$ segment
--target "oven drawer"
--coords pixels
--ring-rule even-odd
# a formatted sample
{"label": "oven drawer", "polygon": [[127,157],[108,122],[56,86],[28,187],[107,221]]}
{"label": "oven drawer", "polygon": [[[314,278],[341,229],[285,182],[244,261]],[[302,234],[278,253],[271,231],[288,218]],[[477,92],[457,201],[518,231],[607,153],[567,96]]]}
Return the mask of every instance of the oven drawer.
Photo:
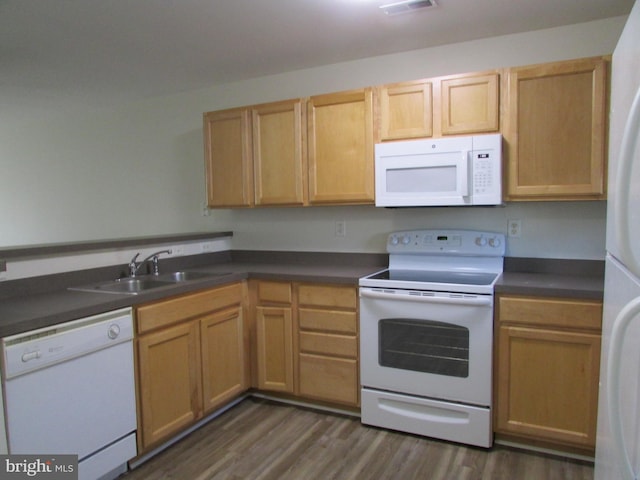
{"label": "oven drawer", "polygon": [[493,440],[490,409],[461,404],[363,388],[361,392],[361,420],[363,424],[371,425],[446,440],[484,447],[491,447]]}

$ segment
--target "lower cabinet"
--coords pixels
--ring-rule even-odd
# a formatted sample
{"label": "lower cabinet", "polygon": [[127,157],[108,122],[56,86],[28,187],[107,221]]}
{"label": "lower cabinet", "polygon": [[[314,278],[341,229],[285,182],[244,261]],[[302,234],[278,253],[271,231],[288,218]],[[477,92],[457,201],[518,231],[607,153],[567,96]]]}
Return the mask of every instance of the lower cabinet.
{"label": "lower cabinet", "polygon": [[260,390],[284,393],[304,398],[355,407],[359,405],[359,387],[357,287],[349,286],[257,280],[252,282],[252,296],[254,304],[255,318],[256,355],[254,361],[257,373],[254,384]]}
{"label": "lower cabinet", "polygon": [[290,393],[294,393],[293,342],[292,291],[291,283],[287,282],[260,281],[254,283],[257,300],[255,311],[255,319],[257,367],[257,388],[264,390]]}
{"label": "lower cabinet", "polygon": [[602,302],[565,298],[549,298],[500,295],[497,304],[497,341],[495,395],[495,432],[509,439],[588,454],[592,454],[595,447],[598,395]]}
{"label": "lower cabinet", "polygon": [[138,371],[139,434],[138,439],[140,452],[147,450],[172,436],[202,417],[240,394],[249,388],[249,365],[246,344],[248,339],[244,326],[243,306],[244,284],[234,284],[147,304],[136,308],[136,356]]}
{"label": "lower cabinet", "polygon": [[304,397],[355,406],[359,406],[359,372],[358,349],[357,294],[355,287],[302,284],[298,285],[298,337],[299,341],[298,358],[299,394]]}

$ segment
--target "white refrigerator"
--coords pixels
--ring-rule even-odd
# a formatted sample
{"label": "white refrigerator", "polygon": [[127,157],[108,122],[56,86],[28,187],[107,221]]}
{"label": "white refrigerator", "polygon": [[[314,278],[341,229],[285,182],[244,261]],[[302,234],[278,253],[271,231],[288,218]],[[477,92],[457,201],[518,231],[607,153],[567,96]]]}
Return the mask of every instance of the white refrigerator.
{"label": "white refrigerator", "polygon": [[640,479],[640,473],[640,0],[636,0],[613,55],[612,62],[608,192],[607,221],[607,237],[602,348],[595,469],[595,480]]}

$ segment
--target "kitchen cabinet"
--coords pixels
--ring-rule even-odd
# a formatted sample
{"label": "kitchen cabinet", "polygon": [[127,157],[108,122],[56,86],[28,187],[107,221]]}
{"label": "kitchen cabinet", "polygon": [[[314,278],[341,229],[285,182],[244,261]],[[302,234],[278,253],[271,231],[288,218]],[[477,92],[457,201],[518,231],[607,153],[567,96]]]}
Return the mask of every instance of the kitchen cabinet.
{"label": "kitchen cabinet", "polygon": [[495,430],[497,434],[524,443],[531,443],[593,455],[595,443],[601,331],[602,302],[591,300],[501,295],[497,299],[496,317],[497,337],[495,388]]}
{"label": "kitchen cabinet", "polygon": [[602,57],[591,58],[512,68],[508,71],[508,119],[504,134],[508,147],[508,171],[507,200],[584,200],[605,199],[607,100],[607,59]]}
{"label": "kitchen cabinet", "polygon": [[299,334],[298,373],[299,395],[303,397],[358,407],[360,390],[359,381],[357,301],[356,287],[312,284],[299,284],[297,288]]}
{"label": "kitchen cabinet", "polygon": [[306,162],[303,143],[304,113],[302,99],[295,99],[215,112],[204,113],[204,128],[208,207],[242,207],[272,205],[303,205],[306,200]]}
{"label": "kitchen cabinet", "polygon": [[213,410],[223,405],[249,388],[249,368],[246,345],[248,340],[243,325],[243,285],[239,283],[138,306],[135,310],[137,335],[136,348],[138,372],[139,434],[138,439],[140,452],[144,451],[175,434]]}
{"label": "kitchen cabinet", "polygon": [[258,281],[253,283],[254,295],[256,299],[255,314],[257,381],[257,388],[271,391],[293,393],[294,389],[292,288],[290,282]]}
{"label": "kitchen cabinet", "polygon": [[303,102],[301,99],[251,106],[255,195],[255,205],[304,205],[307,195],[306,168],[306,161],[303,142],[304,115]]}
{"label": "kitchen cabinet", "polygon": [[478,134],[500,131],[500,73],[495,71],[441,77],[386,85],[377,88],[378,94],[380,137],[382,141],[443,136],[462,134]]}
{"label": "kitchen cabinet", "polygon": [[308,162],[309,203],[314,205],[321,204],[374,204],[374,143],[373,120],[373,88],[364,89],[314,96],[307,100],[307,113],[308,131],[307,138]]}
{"label": "kitchen cabinet", "polygon": [[251,144],[251,123],[249,110],[245,108],[238,108],[221,111],[204,113],[203,118],[203,126],[207,196],[207,203],[209,207],[247,207],[253,205],[253,168]]}

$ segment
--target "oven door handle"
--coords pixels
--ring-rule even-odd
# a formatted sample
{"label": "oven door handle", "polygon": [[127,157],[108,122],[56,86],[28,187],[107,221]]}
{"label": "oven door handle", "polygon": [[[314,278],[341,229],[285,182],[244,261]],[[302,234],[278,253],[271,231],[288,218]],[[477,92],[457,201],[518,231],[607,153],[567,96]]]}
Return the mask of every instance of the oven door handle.
{"label": "oven door handle", "polygon": [[449,304],[473,306],[492,306],[493,302],[493,298],[489,295],[477,296],[434,296],[416,295],[398,294],[360,289],[360,296],[364,297],[388,300],[411,301],[426,303],[432,303]]}

